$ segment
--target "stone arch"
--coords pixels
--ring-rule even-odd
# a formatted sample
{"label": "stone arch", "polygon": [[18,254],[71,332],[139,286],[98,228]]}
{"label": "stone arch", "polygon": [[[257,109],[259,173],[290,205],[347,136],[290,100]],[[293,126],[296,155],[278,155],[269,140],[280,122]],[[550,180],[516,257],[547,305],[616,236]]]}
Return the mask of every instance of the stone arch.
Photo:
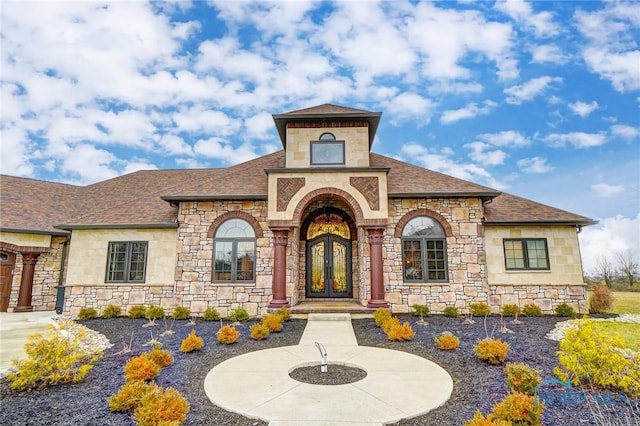
{"label": "stone arch", "polygon": [[416,217],[423,216],[427,216],[431,217],[437,221],[442,227],[447,238],[453,236],[450,224],[443,216],[436,212],[432,210],[423,208],[411,211],[406,214],[400,219],[396,225],[394,236],[396,238],[402,238],[402,232],[406,224],[412,219]]}
{"label": "stone arch", "polygon": [[364,216],[361,206],[352,195],[345,191],[337,188],[329,187],[320,188],[310,192],[302,198],[296,207],[293,214],[293,220],[301,224],[302,215],[309,204],[319,198],[330,196],[338,197],[345,201],[354,213],[356,223],[362,223]]}
{"label": "stone arch", "polygon": [[217,217],[211,224],[207,233],[207,238],[213,238],[215,234],[216,229],[225,221],[229,219],[236,218],[242,219],[248,222],[253,228],[256,235],[256,239],[263,238],[263,232],[258,221],[254,217],[248,213],[240,211],[231,211],[223,214]]}

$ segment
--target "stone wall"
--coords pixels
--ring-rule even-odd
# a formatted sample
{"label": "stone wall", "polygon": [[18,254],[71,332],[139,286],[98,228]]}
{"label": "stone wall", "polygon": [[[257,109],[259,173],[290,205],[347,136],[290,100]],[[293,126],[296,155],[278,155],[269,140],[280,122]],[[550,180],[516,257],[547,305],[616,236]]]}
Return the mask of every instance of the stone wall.
{"label": "stone wall", "polygon": [[501,307],[506,304],[516,304],[521,307],[527,304],[533,303],[539,306],[544,314],[553,314],[556,306],[563,303],[567,303],[573,308],[576,313],[583,314],[588,314],[588,305],[586,297],[586,285],[541,285],[531,284],[527,285],[519,284],[514,285],[490,285],[490,294],[488,303],[493,312],[499,312]]}

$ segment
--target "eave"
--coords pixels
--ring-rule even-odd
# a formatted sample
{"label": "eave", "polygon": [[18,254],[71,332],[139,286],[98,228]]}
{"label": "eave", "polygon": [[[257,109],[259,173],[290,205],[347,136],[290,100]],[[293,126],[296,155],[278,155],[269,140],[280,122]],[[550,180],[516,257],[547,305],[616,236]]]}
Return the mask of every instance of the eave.
{"label": "eave", "polygon": [[44,235],[67,236],[70,234],[67,232],[50,230],[52,231],[42,230],[19,229],[15,228],[0,228],[0,232],[15,233],[33,234]]}
{"label": "eave", "polygon": [[156,223],[124,224],[62,224],[53,226],[56,228],[70,230],[78,230],[101,229],[169,229],[178,227],[178,222],[172,222],[170,223]]}

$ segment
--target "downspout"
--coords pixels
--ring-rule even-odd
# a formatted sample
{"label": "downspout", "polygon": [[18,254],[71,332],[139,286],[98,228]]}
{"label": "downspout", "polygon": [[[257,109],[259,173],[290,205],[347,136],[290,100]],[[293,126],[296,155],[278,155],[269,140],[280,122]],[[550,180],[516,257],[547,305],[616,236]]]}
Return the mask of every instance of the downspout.
{"label": "downspout", "polygon": [[63,244],[62,250],[62,254],[60,270],[57,288],[57,296],[56,300],[55,309],[57,314],[62,314],[64,306],[64,301],[65,291],[64,280],[65,266],[66,262],[68,245],[69,241],[69,236],[67,236]]}

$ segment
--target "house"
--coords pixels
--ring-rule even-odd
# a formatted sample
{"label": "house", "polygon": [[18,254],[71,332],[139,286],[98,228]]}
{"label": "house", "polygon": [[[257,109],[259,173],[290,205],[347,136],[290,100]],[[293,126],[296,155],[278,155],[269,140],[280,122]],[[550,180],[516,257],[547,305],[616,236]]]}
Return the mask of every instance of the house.
{"label": "house", "polygon": [[474,302],[486,302],[496,312],[502,305],[536,303],[548,314],[560,303],[567,303],[583,313],[587,308],[578,237],[581,227],[596,223],[591,219],[370,152],[382,114],[327,104],[272,116],[284,149],[225,169],[140,171],[83,187],[8,176],[1,176],[0,250],[2,265],[0,310],[17,312],[55,309],[75,316],[83,306],[100,310],[110,303],[127,309],[134,305],[185,306],[197,314],[212,306],[224,315],[240,305],[253,315],[265,314],[271,308],[294,306],[304,301],[350,300],[371,308],[389,307],[395,312],[409,312],[413,304],[426,304],[434,313],[454,305],[464,311]]}

